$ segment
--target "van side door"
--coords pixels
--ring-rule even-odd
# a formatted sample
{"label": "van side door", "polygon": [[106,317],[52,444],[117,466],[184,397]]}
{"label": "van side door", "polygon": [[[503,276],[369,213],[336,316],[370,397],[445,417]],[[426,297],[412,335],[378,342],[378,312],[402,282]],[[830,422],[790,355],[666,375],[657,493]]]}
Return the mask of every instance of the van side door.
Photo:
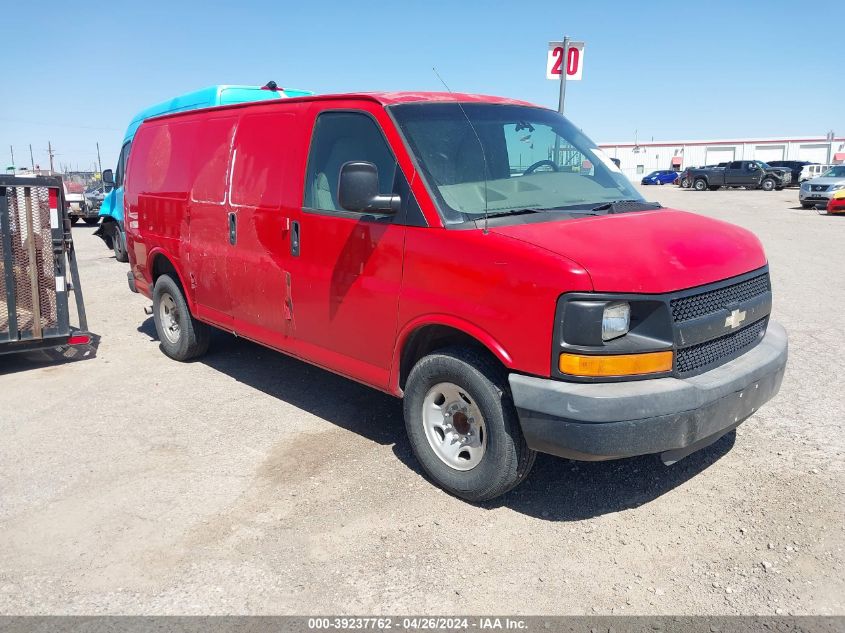
{"label": "van side door", "polygon": [[188,274],[190,289],[186,289],[194,298],[197,317],[230,330],[232,305],[227,267],[228,259],[232,245],[230,238],[230,222],[227,205],[229,164],[230,152],[237,119],[235,114],[203,118],[196,140],[194,155],[193,183],[188,204]]}
{"label": "van side door", "polygon": [[338,202],[338,184],[341,168],[348,161],[368,161],[377,166],[380,193],[399,193],[403,198],[403,206],[414,201],[405,177],[381,128],[389,120],[381,107],[368,102],[355,104],[355,110],[342,109],[342,102],[330,109],[321,104],[312,109],[314,119],[305,178],[302,211],[290,241],[293,271],[292,292],[294,328],[298,355],[363,382],[382,388],[387,388],[397,328],[399,295],[401,287],[407,208],[395,215],[354,213],[342,209]]}
{"label": "van side door", "polygon": [[288,247],[292,223],[300,213],[302,173],[295,165],[303,162],[305,138],[297,125],[299,107],[291,107],[286,110],[256,111],[246,110],[239,122],[233,146],[230,170],[228,200],[229,219],[234,230],[234,238],[227,264],[227,275],[232,301],[233,329],[238,334],[278,348],[285,348],[290,325],[289,294],[291,253]]}

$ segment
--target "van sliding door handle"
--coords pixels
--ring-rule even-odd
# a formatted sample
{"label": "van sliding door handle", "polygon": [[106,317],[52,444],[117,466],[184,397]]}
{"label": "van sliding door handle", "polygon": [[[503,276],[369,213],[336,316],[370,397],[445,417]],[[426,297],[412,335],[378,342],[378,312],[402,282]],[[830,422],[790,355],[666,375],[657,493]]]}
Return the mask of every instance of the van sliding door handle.
{"label": "van sliding door handle", "polygon": [[236,231],[236,215],[233,211],[228,214],[228,219],[229,241],[230,245],[235,245],[237,240]]}
{"label": "van sliding door handle", "polygon": [[300,252],[300,225],[298,221],[294,221],[291,223],[290,240],[290,244],[291,252],[292,256],[299,256]]}

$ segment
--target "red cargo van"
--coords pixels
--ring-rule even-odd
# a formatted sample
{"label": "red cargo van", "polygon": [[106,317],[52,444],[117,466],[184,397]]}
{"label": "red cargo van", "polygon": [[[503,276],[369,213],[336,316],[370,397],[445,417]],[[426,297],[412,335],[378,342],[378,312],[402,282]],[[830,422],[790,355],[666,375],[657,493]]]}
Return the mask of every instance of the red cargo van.
{"label": "red cargo van", "polygon": [[736,226],[644,201],[615,164],[571,123],[554,111],[507,99],[456,94],[387,93],[320,96],[215,108],[148,119],[138,130],[127,170],[126,199],[131,289],[150,297],[163,352],[176,360],[188,360],[206,352],[212,325],[403,398],[406,428],[415,454],[430,477],[449,492],[475,502],[501,495],[527,477],[537,451],[588,461],[659,453],[668,464],[730,432],[778,392],[788,356],[785,330],[770,320],[772,297],[766,258],[757,237]]}

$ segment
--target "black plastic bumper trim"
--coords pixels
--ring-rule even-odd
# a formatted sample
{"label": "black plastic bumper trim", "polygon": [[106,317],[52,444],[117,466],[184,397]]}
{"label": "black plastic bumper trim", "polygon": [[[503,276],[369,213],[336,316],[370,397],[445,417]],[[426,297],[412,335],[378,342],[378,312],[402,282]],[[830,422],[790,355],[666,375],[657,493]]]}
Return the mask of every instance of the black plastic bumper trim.
{"label": "black plastic bumper trim", "polygon": [[788,355],[788,340],[785,329],[771,321],[767,333],[761,342],[742,356],[703,374],[683,379],[670,377],[641,381],[593,384],[575,383],[511,374],[509,380],[524,435],[529,446],[538,451],[573,459],[600,460],[679,450],[708,438],[716,439],[750,416],[766,402],[776,395],[782,382]]}

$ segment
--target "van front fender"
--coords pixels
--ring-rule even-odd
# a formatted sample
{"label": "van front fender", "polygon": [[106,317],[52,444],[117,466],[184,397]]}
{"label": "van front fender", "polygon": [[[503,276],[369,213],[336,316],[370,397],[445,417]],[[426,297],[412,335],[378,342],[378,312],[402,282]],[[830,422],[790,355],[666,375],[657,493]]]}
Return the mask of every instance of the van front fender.
{"label": "van front fender", "polygon": [[438,326],[454,330],[472,339],[490,352],[506,367],[511,368],[513,364],[513,360],[510,354],[502,344],[487,331],[468,321],[454,315],[437,313],[424,315],[418,317],[405,324],[398,335],[391,364],[389,390],[393,394],[401,397],[403,391],[400,385],[400,379],[402,371],[401,363],[404,350],[413,334],[428,326]]}

